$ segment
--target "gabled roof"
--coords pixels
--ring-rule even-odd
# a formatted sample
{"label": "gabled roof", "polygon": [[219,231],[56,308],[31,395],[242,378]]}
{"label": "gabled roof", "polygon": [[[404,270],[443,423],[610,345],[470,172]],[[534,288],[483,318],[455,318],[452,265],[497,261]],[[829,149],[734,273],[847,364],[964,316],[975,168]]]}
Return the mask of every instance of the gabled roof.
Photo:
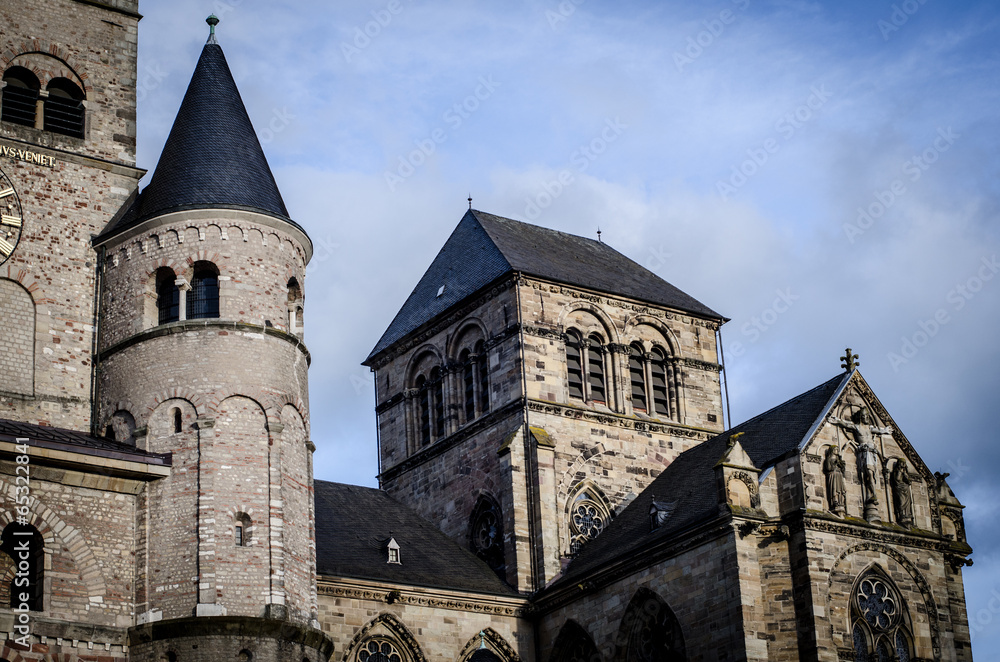
{"label": "gabled roof", "polygon": [[148,185],[124,212],[118,215],[101,234],[100,239],[116,234],[145,220],[171,212],[189,209],[210,209],[219,208],[249,210],[288,220],[288,214],[221,47],[209,42],[204,48],[154,173]]}
{"label": "gabled roof", "polygon": [[69,451],[110,458],[143,463],[169,466],[171,462],[171,455],[153,453],[104,437],[96,437],[84,432],[55,427],[38,425],[3,419],[0,419],[0,440],[14,442],[18,439],[28,438],[28,445]]}
{"label": "gabled roof", "polygon": [[606,244],[593,240],[470,209],[464,216],[364,363],[368,366],[378,354],[437,316],[503,276],[515,272],[565,284],[627,297],[713,319],[724,319],[720,315]]}
{"label": "gabled roof", "polygon": [[[318,574],[493,594],[516,595],[515,591],[499,579],[486,563],[458,544],[416,513],[378,489],[314,480]],[[400,564],[388,564],[387,545],[390,539],[395,539],[400,548]]]}
{"label": "gabled roof", "polygon": [[[826,382],[681,454],[640,494],[614,519],[599,537],[585,545],[555,585],[571,582],[592,570],[616,559],[634,555],[636,550],[679,531],[719,515],[719,502],[714,468],[727,449],[730,436],[742,432],[739,443],[756,467],[764,471],[801,446],[814,431],[814,424],[828,413],[834,399],[853,373],[843,373]],[[671,514],[664,524],[654,531],[650,530],[649,513],[653,500],[670,508]]]}

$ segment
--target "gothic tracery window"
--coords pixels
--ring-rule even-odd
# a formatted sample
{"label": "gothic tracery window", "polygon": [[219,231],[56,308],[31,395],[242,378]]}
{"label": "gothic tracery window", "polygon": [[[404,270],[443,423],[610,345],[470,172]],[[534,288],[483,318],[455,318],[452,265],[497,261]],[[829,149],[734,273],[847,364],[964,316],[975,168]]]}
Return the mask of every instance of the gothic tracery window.
{"label": "gothic tracery window", "polygon": [[851,596],[852,636],[856,662],[875,660],[889,662],[908,662],[911,658],[911,636],[908,629],[907,616],[900,594],[889,579],[879,571],[873,569],[866,572],[858,582]]}
{"label": "gothic tracery window", "polygon": [[553,644],[551,657],[549,662],[600,662],[600,655],[592,639],[586,631],[573,620],[568,620],[562,627]]}
{"label": "gothic tracery window", "polygon": [[624,662],[683,662],[687,659],[685,646],[679,622],[670,608],[653,592],[648,589],[642,588],[636,592],[627,609],[620,627],[620,637],[625,643]]}
{"label": "gothic tracery window", "polygon": [[474,507],[470,524],[470,547],[473,552],[487,563],[501,578],[505,578],[505,570],[503,526],[501,512],[499,506],[491,497],[481,496]]}
{"label": "gothic tracery window", "polygon": [[571,535],[570,552],[575,555],[585,543],[597,537],[605,528],[609,519],[608,512],[600,498],[595,496],[590,490],[583,490],[574,500],[570,512],[570,518],[569,522]]}
{"label": "gothic tracery window", "polygon": [[360,646],[357,655],[358,662],[403,662],[403,658],[394,642],[388,639],[379,637],[369,639]]}

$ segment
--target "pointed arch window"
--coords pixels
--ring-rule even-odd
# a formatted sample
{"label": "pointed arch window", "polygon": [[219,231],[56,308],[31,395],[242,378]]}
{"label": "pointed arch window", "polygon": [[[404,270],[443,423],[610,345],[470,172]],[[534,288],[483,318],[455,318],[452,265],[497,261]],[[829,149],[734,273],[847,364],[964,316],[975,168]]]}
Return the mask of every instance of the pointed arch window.
{"label": "pointed arch window", "polygon": [[606,527],[610,519],[608,511],[603,502],[591,489],[585,489],[576,496],[570,509],[569,526],[571,535],[570,546],[570,553],[575,555],[585,543],[596,538]]}
{"label": "pointed arch window", "polygon": [[889,662],[910,662],[912,655],[912,637],[909,626],[909,618],[900,594],[890,579],[881,572],[874,568],[865,572],[856,584],[851,596],[852,637],[854,645],[855,660],[859,662],[873,660]]}
{"label": "pointed arch window", "polygon": [[600,662],[601,658],[600,654],[590,635],[579,625],[574,620],[568,620],[560,630],[552,647],[550,662]]}
{"label": "pointed arch window", "polygon": [[404,662],[404,659],[400,652],[399,648],[395,643],[386,638],[380,637],[376,638],[371,638],[361,644],[358,650],[357,658],[358,662]]}
{"label": "pointed arch window", "polygon": [[621,621],[619,639],[625,642],[624,662],[686,662],[686,650],[680,625],[674,613],[658,595],[648,589],[641,588],[634,595]]}
{"label": "pointed arch window", "polygon": [[470,519],[470,549],[483,560],[504,580],[505,577],[504,540],[501,511],[496,501],[487,496],[481,496],[477,501]]}
{"label": "pointed arch window", "polygon": [[176,276],[170,268],[162,267],[156,271],[156,293],[158,316],[158,324],[164,324],[179,321],[180,303],[180,292],[176,282]]}
{"label": "pointed arch window", "polygon": [[199,319],[216,318],[220,317],[219,304],[219,272],[215,265],[209,262],[200,261],[195,263],[190,292],[186,295],[186,319]]}
{"label": "pointed arch window", "polygon": [[78,138],[84,138],[85,118],[84,93],[76,84],[66,78],[54,78],[47,87],[48,96],[44,105],[44,129],[51,132]]}
{"label": "pointed arch window", "polygon": [[15,66],[5,72],[3,78],[5,85],[2,92],[2,121],[35,128],[40,86],[40,82],[36,75],[26,68]]}

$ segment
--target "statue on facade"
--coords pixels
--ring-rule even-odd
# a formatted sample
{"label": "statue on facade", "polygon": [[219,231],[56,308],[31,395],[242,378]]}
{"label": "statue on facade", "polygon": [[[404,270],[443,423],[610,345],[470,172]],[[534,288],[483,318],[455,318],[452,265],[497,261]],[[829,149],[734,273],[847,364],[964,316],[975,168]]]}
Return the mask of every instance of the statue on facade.
{"label": "statue on facade", "polygon": [[839,516],[845,515],[846,500],[845,463],[839,452],[839,447],[835,445],[828,447],[823,467],[826,478],[827,497],[830,511]]}
{"label": "statue on facade", "polygon": [[881,467],[878,451],[874,441],[873,435],[892,434],[892,427],[880,428],[872,425],[868,409],[863,407],[849,420],[844,420],[831,415],[830,422],[844,429],[852,435],[855,444],[858,463],[858,473],[862,480],[865,510],[864,515],[868,521],[874,521],[878,519],[878,503],[877,493],[878,477]]}
{"label": "statue on facade", "polygon": [[905,527],[910,527],[913,523],[913,511],[911,481],[905,460],[899,459],[894,465],[890,478],[897,523]]}

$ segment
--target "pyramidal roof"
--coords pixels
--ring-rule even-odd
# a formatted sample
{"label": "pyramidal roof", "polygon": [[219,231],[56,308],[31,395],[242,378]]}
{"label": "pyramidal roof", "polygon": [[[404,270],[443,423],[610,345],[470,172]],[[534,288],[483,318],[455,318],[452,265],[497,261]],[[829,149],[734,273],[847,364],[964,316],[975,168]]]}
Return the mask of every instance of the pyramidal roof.
{"label": "pyramidal roof", "polygon": [[713,319],[724,319],[720,315],[605,243],[470,209],[464,216],[364,363],[368,366],[378,354],[437,316],[499,278],[514,272],[575,286],[627,297]]}
{"label": "pyramidal roof", "polygon": [[180,210],[221,208],[248,210],[288,220],[288,213],[222,50],[213,37],[204,48],[151,180],[148,185],[126,210],[117,216],[102,233],[102,237],[113,235],[153,217]]}

